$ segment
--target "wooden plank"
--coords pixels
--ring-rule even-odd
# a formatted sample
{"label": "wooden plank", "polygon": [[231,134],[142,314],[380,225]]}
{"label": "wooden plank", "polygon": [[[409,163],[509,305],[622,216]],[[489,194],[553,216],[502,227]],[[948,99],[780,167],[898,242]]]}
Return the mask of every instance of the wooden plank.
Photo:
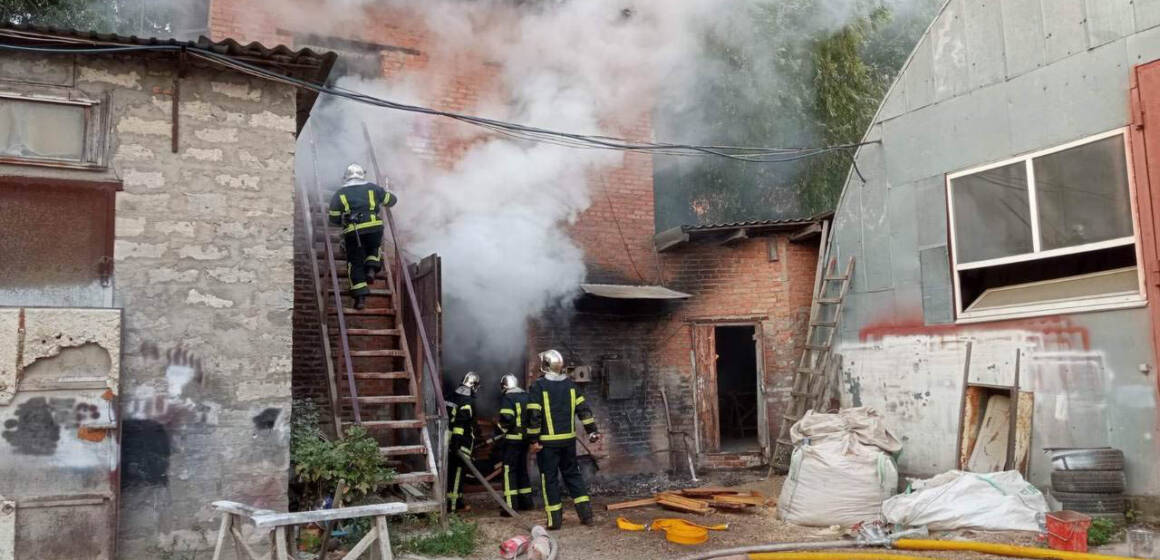
{"label": "wooden plank", "polygon": [[709,506],[707,502],[692,501],[696,503],[691,504],[685,500],[678,500],[679,496],[668,494],[663,495],[659,495],[657,499],[657,504],[665,508],[688,513],[707,514],[713,511]]}
{"label": "wooden plank", "polygon": [[1003,470],[1007,459],[1008,445],[1010,434],[1011,409],[1013,405],[1009,396],[996,393],[992,393],[987,400],[985,411],[977,442],[969,460],[966,471],[980,473],[997,472]]}
{"label": "wooden plank", "polygon": [[697,496],[711,496],[721,494],[739,494],[740,491],[725,487],[715,486],[707,486],[705,487],[684,489],[679,491],[679,494],[692,497]]}
{"label": "wooden plank", "polygon": [[394,515],[408,512],[407,504],[399,502],[386,503],[321,510],[316,510],[300,512],[282,513],[271,512],[255,515],[251,517],[256,528],[266,528],[282,526],[315,523],[334,520],[350,519],[381,515]]}
{"label": "wooden plank", "polygon": [[657,497],[648,497],[650,498],[645,498],[609,504],[606,507],[607,510],[619,510],[653,505],[657,503]]}
{"label": "wooden plank", "polygon": [[363,553],[367,551],[377,538],[378,534],[377,529],[372,527],[364,537],[352,548],[348,554],[344,556],[342,560],[357,560]]}
{"label": "wooden plank", "polygon": [[234,538],[234,543],[242,548],[242,549],[251,560],[265,560],[269,558],[269,555],[263,555],[259,556],[248,544],[243,537],[236,526],[230,528],[230,531]]}
{"label": "wooden plank", "polygon": [[217,542],[216,542],[213,555],[211,560],[221,560],[221,557],[225,543],[230,537],[230,527],[233,515],[223,511]]}
{"label": "wooden plank", "polygon": [[379,516],[375,518],[375,527],[378,533],[379,555],[380,560],[393,560],[393,556],[390,545],[389,538],[389,530],[385,516]]}
{"label": "wooden plank", "polygon": [[720,447],[720,436],[718,402],[715,342],[715,325],[693,325],[694,339],[694,358],[696,366],[696,376],[697,414],[702,445],[701,450],[705,452],[717,452]]}
{"label": "wooden plank", "polygon": [[251,517],[262,514],[275,513],[273,510],[261,509],[237,502],[229,501],[217,501],[212,503],[212,506],[219,511],[225,512],[246,517]]}
{"label": "wooden plank", "polygon": [[286,530],[285,526],[278,526],[273,533],[274,548],[277,560],[292,560],[287,549]]}
{"label": "wooden plank", "polygon": [[759,495],[742,496],[728,495],[719,495],[712,498],[711,505],[715,506],[719,503],[738,504],[743,505],[758,506],[763,505],[766,501],[766,497]]}

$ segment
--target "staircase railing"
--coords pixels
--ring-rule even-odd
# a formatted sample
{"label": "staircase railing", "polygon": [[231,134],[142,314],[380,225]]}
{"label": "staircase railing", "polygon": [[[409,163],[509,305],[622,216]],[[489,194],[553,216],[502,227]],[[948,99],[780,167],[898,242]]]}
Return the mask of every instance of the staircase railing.
{"label": "staircase railing", "polygon": [[[405,304],[415,319],[415,324],[422,347],[421,355],[417,360],[412,356],[412,364],[422,373],[416,375],[421,391],[421,401],[426,412],[423,416],[425,421],[422,436],[428,449],[428,466],[436,475],[436,491],[442,507],[446,507],[444,496],[447,459],[443,440],[448,420],[442,386],[442,377],[438,355],[432,351],[431,341],[426,329],[409,266],[403,253],[392,212],[386,207],[387,228],[394,251],[394,266],[404,294],[397,294],[406,298],[403,305],[395,304],[400,312]],[[385,184],[367,126],[364,121],[362,126],[376,180],[380,184]],[[398,313],[398,327],[405,337],[403,314]],[[433,445],[432,435],[438,438],[438,445]]]}
{"label": "staircase railing", "polygon": [[[338,279],[334,247],[328,230],[324,228],[323,235],[326,257],[327,274],[330,281],[336,315],[336,320],[339,330],[339,342],[342,351],[343,365],[345,369],[354,423],[361,424],[361,413],[358,400],[358,392],[354,374],[352,359],[339,280]],[[319,215],[323,216],[324,220],[328,219],[326,202],[322,198],[322,193],[318,177],[317,160],[317,149],[313,133],[310,141],[311,149],[315,200]],[[339,410],[342,402],[337,396],[338,392],[335,386],[335,395],[332,399],[335,410],[336,423],[335,428],[338,435],[342,436]],[[320,311],[323,315],[323,327],[327,325],[324,309],[320,307]],[[309,231],[313,230],[311,219],[307,219]],[[314,240],[310,240],[312,252]],[[320,302],[325,299],[319,294]],[[330,383],[335,384],[333,375]],[[327,350],[329,359],[329,347]]]}

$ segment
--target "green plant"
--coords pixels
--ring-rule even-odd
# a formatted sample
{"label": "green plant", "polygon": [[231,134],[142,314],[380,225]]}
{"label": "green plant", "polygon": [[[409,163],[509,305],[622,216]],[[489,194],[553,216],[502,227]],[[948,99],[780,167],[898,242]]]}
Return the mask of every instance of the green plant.
{"label": "green plant", "polygon": [[291,435],[291,460],[296,477],[305,484],[317,486],[318,496],[329,495],[341,485],[352,500],[364,496],[391,482],[396,474],[394,470],[386,466],[380,453],[378,443],[364,428],[358,426],[348,427],[344,438],[334,441],[327,438],[319,428],[319,414],[316,406],[311,401],[299,401],[294,404]]}
{"label": "green plant", "polygon": [[1116,524],[1106,519],[1098,518],[1093,520],[1088,530],[1087,539],[1088,546],[1101,546],[1106,544],[1112,540],[1121,530]]}
{"label": "green plant", "polygon": [[432,532],[412,537],[406,537],[400,540],[396,548],[397,552],[406,552],[424,555],[441,555],[461,557],[471,554],[475,549],[477,540],[478,528],[477,523],[465,521],[455,516],[451,516],[447,530],[436,530]]}

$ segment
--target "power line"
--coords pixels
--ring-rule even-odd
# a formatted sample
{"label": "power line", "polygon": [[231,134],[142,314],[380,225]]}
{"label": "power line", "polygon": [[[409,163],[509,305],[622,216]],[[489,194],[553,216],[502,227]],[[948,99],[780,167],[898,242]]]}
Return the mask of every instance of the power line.
{"label": "power line", "polygon": [[[811,148],[778,148],[704,145],[632,141],[628,139],[597,135],[570,133],[392,101],[342,87],[320,85],[239,60],[233,57],[202,48],[188,45],[113,45],[89,47],[40,47],[0,43],[0,49],[5,50],[51,54],[111,54],[149,51],[158,52],[184,52],[211,63],[266,80],[281,83],[327,95],[382,108],[448,118],[522,140],[559,145],[572,148],[616,150],[678,156],[711,156],[752,163],[786,163],[838,151],[855,149],[866,142]],[[25,34],[0,31],[0,35],[25,39],[36,38]]]}

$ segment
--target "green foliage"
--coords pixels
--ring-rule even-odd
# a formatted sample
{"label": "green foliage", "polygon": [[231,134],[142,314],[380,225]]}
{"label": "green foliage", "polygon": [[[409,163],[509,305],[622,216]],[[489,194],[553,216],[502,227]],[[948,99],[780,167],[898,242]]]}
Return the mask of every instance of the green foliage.
{"label": "green foliage", "polygon": [[13,23],[112,32],[131,35],[192,38],[199,34],[205,34],[208,23],[208,2],[201,0],[184,0],[180,2],[161,2],[149,0],[0,0],[0,19]]}
{"label": "green foliage", "polygon": [[400,540],[395,551],[426,555],[464,557],[474,552],[476,546],[478,534],[478,526],[473,522],[467,522],[453,515],[449,518],[449,525],[446,531],[440,530],[412,537],[406,537]]}
{"label": "green foliage", "polygon": [[1101,546],[1110,542],[1122,529],[1108,519],[1098,518],[1092,520],[1091,526],[1089,527],[1087,537],[1087,544],[1090,546]]}
{"label": "green foliage", "polygon": [[386,467],[379,451],[378,442],[361,427],[355,426],[348,428],[345,437],[337,441],[328,440],[319,428],[319,412],[312,401],[295,401],[293,411],[291,438],[291,461],[296,475],[303,483],[318,485],[320,495],[326,495],[332,492],[341,484],[352,498],[366,495],[391,482],[395,475],[394,470]]}

